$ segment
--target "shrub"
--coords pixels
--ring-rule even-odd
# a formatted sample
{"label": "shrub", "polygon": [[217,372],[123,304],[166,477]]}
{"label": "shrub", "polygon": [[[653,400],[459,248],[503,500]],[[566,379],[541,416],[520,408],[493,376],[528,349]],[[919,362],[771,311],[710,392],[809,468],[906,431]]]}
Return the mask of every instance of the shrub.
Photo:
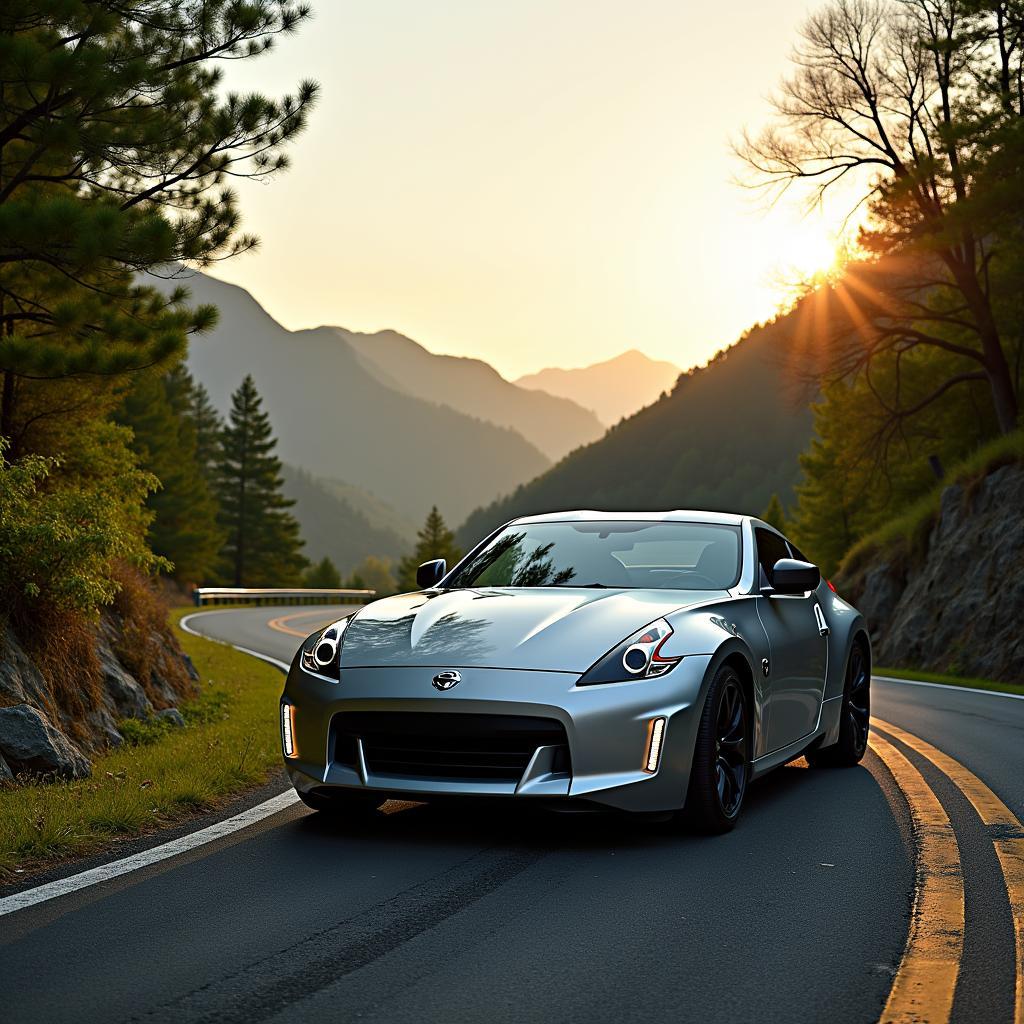
{"label": "shrub", "polygon": [[114,598],[119,586],[109,572],[114,559],[149,569],[159,564],[145,545],[146,514],[143,505],[146,494],[158,485],[156,479],[139,469],[127,444],[127,431],[107,423],[98,423],[78,437],[68,459],[30,455],[11,465],[3,461],[4,442],[0,438],[0,602],[14,621],[39,607],[76,610],[90,615]]}

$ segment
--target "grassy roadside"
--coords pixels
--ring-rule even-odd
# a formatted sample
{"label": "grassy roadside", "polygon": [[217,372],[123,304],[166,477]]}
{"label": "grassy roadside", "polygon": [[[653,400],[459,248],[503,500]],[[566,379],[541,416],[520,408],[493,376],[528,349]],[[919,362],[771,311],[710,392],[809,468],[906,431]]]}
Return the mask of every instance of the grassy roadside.
{"label": "grassy roadside", "polygon": [[65,859],[102,850],[117,840],[146,834],[213,808],[265,780],[280,763],[277,704],[283,681],[279,670],[221,644],[186,634],[177,627],[179,619],[197,609],[184,607],[171,613],[176,633],[200,674],[200,696],[180,709],[188,722],[187,729],[158,728],[141,722],[126,726],[129,744],[94,759],[91,779],[0,790],[0,883],[24,877],[22,873]]}
{"label": "grassy roadside", "polygon": [[872,670],[874,675],[913,680],[919,680],[972,689],[991,690],[1013,694],[1024,695],[1024,683],[1020,684],[1007,683],[976,678],[968,678],[913,669],[900,669],[876,667]]}

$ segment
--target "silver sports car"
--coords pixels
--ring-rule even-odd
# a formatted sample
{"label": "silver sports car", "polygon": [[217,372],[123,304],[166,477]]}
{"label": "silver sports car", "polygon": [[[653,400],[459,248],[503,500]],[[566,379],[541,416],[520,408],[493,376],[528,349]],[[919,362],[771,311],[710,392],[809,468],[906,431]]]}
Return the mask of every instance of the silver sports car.
{"label": "silver sports car", "polygon": [[420,591],[379,600],[305,639],[291,666],[281,704],[282,745],[289,776],[301,799],[314,808],[350,814],[371,812],[387,798],[422,800],[453,795],[548,801],[565,808],[604,808],[682,815],[702,831],[724,832],[736,824],[750,779],[804,754],[814,766],[854,765],[867,747],[871,649],[865,622],[789,541],[769,525],[751,517],[701,512],[615,513],[580,511],[520,518],[491,533],[451,570],[442,559],[419,567]]}

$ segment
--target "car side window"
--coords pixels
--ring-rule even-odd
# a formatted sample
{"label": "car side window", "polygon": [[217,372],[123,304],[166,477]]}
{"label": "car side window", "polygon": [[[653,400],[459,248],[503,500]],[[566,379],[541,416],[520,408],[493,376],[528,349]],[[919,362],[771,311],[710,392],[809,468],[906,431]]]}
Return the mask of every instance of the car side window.
{"label": "car side window", "polygon": [[802,561],[810,563],[810,561],[805,554],[790,541],[787,541],[793,558]]}
{"label": "car side window", "polygon": [[756,527],[755,534],[759,563],[768,582],[774,586],[773,571],[775,563],[780,559],[790,557],[790,552],[784,539],[771,531]]}

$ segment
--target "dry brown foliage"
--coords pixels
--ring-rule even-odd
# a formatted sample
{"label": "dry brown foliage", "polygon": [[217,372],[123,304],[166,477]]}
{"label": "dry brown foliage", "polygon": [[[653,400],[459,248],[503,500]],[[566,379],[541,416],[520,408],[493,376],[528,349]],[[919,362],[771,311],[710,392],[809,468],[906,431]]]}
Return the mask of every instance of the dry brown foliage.
{"label": "dry brown foliage", "polygon": [[182,697],[192,696],[195,691],[179,652],[179,646],[169,626],[167,603],[148,578],[130,566],[118,565],[113,574],[120,588],[111,607],[118,629],[113,645],[115,653],[126,670],[139,682],[157,709],[170,705],[162,688],[168,687]]}

